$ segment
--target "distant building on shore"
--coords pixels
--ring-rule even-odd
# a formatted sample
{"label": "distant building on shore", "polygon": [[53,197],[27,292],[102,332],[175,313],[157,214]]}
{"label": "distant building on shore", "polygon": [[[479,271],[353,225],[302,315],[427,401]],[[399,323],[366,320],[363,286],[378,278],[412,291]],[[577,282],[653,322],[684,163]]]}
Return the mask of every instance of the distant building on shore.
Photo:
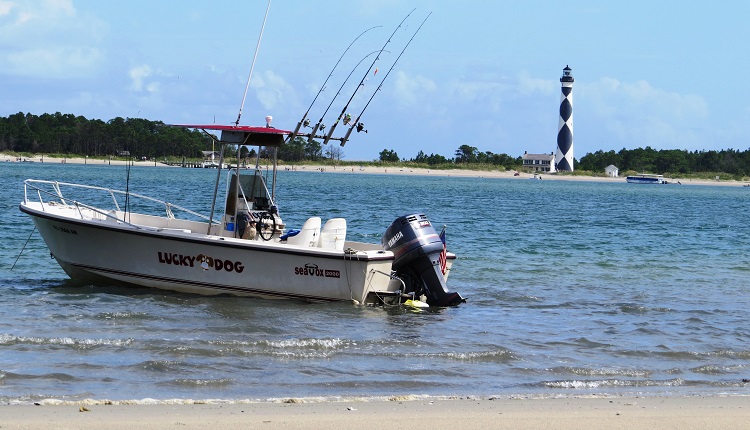
{"label": "distant building on shore", "polygon": [[554,153],[544,154],[530,154],[525,151],[522,157],[523,168],[535,172],[547,172],[545,173],[555,172],[555,157]]}
{"label": "distant building on shore", "polygon": [[605,169],[605,174],[606,172],[607,176],[615,178],[619,177],[619,170],[616,166],[612,165],[608,165]]}

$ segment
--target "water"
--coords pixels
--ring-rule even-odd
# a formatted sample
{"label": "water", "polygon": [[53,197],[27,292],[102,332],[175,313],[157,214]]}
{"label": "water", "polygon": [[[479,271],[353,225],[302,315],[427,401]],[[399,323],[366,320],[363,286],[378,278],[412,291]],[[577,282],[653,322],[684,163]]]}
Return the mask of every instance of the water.
{"label": "water", "polygon": [[[262,400],[291,397],[334,398],[422,395],[435,396],[492,396],[748,394],[750,371],[749,285],[750,265],[750,191],[744,187],[656,186],[558,181],[369,175],[358,173],[280,172],[280,208],[288,227],[300,226],[308,216],[347,217],[349,239],[376,242],[393,219],[408,212],[426,212],[437,227],[447,225],[448,248],[458,255],[448,286],[469,299],[460,307],[419,312],[397,307],[381,308],[225,297],[204,297],[121,287],[82,285],[68,280],[34,232],[13,271],[9,271],[32,230],[32,222],[18,210],[24,178],[51,179],[122,188],[126,174],[122,166],[2,163],[0,255],[0,400],[4,402],[95,399],[191,399]],[[172,168],[132,168],[130,190],[160,197],[205,212],[216,171]]]}

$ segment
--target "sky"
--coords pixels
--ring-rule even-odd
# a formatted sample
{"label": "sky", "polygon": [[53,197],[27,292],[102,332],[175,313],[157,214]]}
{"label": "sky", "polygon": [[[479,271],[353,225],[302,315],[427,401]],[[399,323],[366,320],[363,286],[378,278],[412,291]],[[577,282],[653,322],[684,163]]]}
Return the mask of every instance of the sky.
{"label": "sky", "polygon": [[[292,130],[308,109],[313,124],[321,118],[330,127],[352,97],[346,112],[364,122],[367,133],[355,133],[343,149],[344,160],[375,160],[383,149],[394,150],[403,159],[415,158],[419,150],[451,158],[462,144],[497,154],[549,153],[556,150],[562,69],[569,64],[573,77],[574,155],[577,160],[589,152],[639,148],[701,150],[746,149],[750,147],[750,56],[744,47],[750,39],[750,2],[728,1],[700,2],[636,0],[627,2],[598,1],[414,0],[274,0],[271,5],[241,115],[241,125],[265,125],[265,115],[272,115],[274,127]],[[268,3],[264,0],[139,0],[117,1],[85,0],[0,0],[0,117],[20,112],[38,115],[57,112],[107,121],[115,117],[141,118],[173,124],[233,124],[238,117]],[[369,74],[370,63],[391,37]],[[364,85],[351,97],[361,80]]]}

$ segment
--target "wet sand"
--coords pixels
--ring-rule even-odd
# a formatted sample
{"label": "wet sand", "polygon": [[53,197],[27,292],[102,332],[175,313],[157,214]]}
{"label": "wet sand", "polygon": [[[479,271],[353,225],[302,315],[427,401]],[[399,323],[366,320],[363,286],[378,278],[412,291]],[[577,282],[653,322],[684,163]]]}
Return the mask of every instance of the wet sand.
{"label": "wet sand", "polygon": [[542,399],[517,398],[437,399],[316,402],[288,401],[253,403],[185,403],[135,404],[74,403],[61,405],[0,405],[0,426],[4,429],[155,429],[176,428],[247,429],[262,428],[348,430],[427,428],[431,430],[480,429],[533,429],[537,430],[598,429],[674,429],[719,430],[746,429],[750,427],[750,397],[585,397]]}

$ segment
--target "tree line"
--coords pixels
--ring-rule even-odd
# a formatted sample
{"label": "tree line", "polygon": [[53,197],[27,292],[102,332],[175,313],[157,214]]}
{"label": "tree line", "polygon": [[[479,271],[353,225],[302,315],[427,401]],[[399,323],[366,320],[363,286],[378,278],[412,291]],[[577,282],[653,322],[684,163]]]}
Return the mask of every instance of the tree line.
{"label": "tree line", "polygon": [[[168,157],[200,158],[202,151],[212,150],[212,139],[200,131],[168,126],[162,122],[143,119],[118,117],[107,121],[60,113],[36,115],[21,112],[0,118],[0,152],[63,154],[98,157],[125,154],[138,158],[158,159]],[[408,162],[433,166],[481,164],[509,169],[519,167],[522,159],[502,154],[481,151],[468,145],[462,145],[456,152],[456,158],[447,158],[438,154],[426,155],[422,150],[412,159],[401,159],[394,150],[382,150],[378,162]],[[279,148],[278,158],[287,162],[317,161],[328,160],[341,161],[344,157],[343,149],[337,145],[329,145],[324,149],[320,141],[298,137]],[[260,155],[265,158],[268,154],[263,150]]]}
{"label": "tree line", "polygon": [[[36,115],[20,113],[0,118],[0,152],[63,154],[94,157],[113,156],[127,152],[132,156],[153,159],[173,157],[200,158],[201,151],[212,150],[212,139],[201,131],[167,126],[162,122],[136,118],[116,118],[106,121],[61,113]],[[587,154],[575,161],[575,169],[599,173],[608,165],[616,165],[620,171],[632,171],[665,174],[679,174],[708,172],[725,173],[737,176],[750,176],[750,150],[741,151],[730,149],[717,151],[657,150],[646,148],[599,151]],[[382,149],[376,162],[410,163],[438,168],[473,167],[521,169],[522,158],[480,150],[476,147],[464,144],[456,149],[452,158],[432,153],[428,155],[420,149],[414,158],[402,158],[392,149]],[[279,148],[278,158],[286,162],[294,162],[330,160],[341,161],[344,157],[343,149],[336,145],[329,145],[324,149],[320,142],[299,137]]]}
{"label": "tree line", "polygon": [[36,115],[20,113],[0,118],[0,151],[59,154],[68,154],[90,156],[114,156],[127,153],[137,157],[159,158],[168,156],[187,157],[200,157],[200,150],[211,150],[211,139],[199,131],[167,126],[162,122],[136,118],[115,118],[106,122],[98,119],[88,119],[84,117],[61,113]]}
{"label": "tree line", "polygon": [[575,165],[575,169],[602,173],[607,166],[614,165],[621,171],[631,171],[661,174],[716,173],[727,173],[739,177],[750,176],[750,150],[741,151],[730,149],[717,151],[655,150],[647,146],[646,148],[640,148],[629,150],[624,148],[617,152],[613,150],[605,152],[601,150],[584,155]]}
{"label": "tree line", "polygon": [[379,156],[379,160],[383,162],[408,162],[418,164],[424,164],[430,166],[475,166],[480,165],[505,168],[507,170],[520,168],[522,161],[521,157],[514,158],[506,154],[495,154],[490,151],[481,152],[477,147],[464,144],[457,149],[454,154],[454,158],[447,158],[439,154],[434,154],[426,155],[423,151],[419,151],[415,158],[407,159],[400,159],[396,151],[387,149],[380,152]]}

